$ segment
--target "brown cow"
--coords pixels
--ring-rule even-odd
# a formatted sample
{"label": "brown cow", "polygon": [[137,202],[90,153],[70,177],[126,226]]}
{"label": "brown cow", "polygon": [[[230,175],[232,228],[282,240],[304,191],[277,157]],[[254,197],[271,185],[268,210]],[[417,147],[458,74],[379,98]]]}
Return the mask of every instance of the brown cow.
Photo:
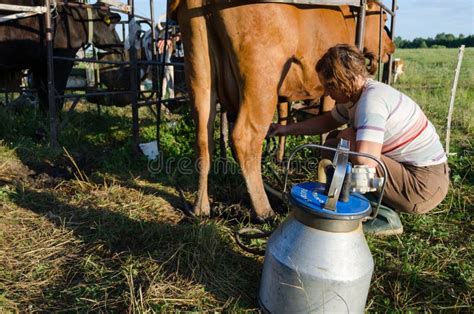
{"label": "brown cow", "polygon": [[392,64],[392,77],[393,83],[396,83],[399,76],[402,76],[400,75],[404,74],[404,61],[400,58],[395,58]]}
{"label": "brown cow", "polygon": [[[264,190],[261,174],[261,160],[262,144],[273,117],[279,96],[290,101],[306,99],[319,99],[324,93],[315,70],[315,64],[328,48],[340,43],[355,43],[355,18],[349,7],[306,6],[276,3],[254,3],[242,4],[238,2],[213,0],[170,0],[169,7],[170,16],[178,21],[182,34],[185,51],[185,71],[197,129],[197,150],[200,168],[198,194],[194,210],[197,215],[210,215],[210,206],[208,196],[208,175],[213,147],[213,123],[216,111],[215,104],[217,99],[230,111],[238,113],[232,137],[237,157],[243,173],[253,206],[252,216],[258,219],[270,217],[274,214]],[[378,7],[371,3],[367,16],[365,40],[367,50],[378,53],[379,20]],[[384,33],[383,53],[386,60],[395,48],[388,36]]]}

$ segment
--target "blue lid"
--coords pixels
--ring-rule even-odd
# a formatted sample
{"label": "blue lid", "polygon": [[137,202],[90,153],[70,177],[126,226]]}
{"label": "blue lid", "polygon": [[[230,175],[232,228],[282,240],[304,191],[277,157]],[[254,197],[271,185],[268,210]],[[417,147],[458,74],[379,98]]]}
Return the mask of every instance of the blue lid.
{"label": "blue lid", "polygon": [[301,207],[319,216],[336,219],[358,219],[367,216],[371,211],[371,206],[369,201],[365,197],[358,193],[351,193],[348,202],[337,201],[335,212],[324,208],[327,198],[328,197],[324,194],[326,185],[318,182],[305,182],[294,186],[291,190],[291,197],[290,199],[294,205]]}

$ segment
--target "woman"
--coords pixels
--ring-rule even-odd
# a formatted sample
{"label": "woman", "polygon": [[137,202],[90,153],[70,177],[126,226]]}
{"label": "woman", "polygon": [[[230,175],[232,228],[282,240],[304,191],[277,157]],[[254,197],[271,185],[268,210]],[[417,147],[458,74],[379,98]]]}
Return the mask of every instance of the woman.
{"label": "woman", "polygon": [[[331,131],[347,123],[349,128],[331,133],[325,144],[332,146],[341,138],[351,141],[351,150],[372,155],[382,160],[388,171],[388,177],[383,202],[398,211],[415,214],[425,213],[436,207],[446,196],[449,184],[449,172],[446,155],[435,129],[415,102],[404,94],[385,84],[371,79],[367,70],[365,56],[355,47],[348,45],[338,45],[329,49],[316,66],[316,70],[327,95],[331,96],[337,103],[332,111],[299,123],[284,126],[272,124],[268,135],[316,135]],[[378,166],[373,160],[361,157],[354,157],[350,160],[355,164],[364,164],[373,167]],[[377,169],[378,175],[382,172]]]}

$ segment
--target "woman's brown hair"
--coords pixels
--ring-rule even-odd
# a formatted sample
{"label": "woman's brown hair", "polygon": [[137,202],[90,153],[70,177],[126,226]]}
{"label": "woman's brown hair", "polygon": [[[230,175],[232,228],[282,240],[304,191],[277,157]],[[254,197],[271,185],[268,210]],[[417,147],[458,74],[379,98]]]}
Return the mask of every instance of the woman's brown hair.
{"label": "woman's brown hair", "polygon": [[[353,46],[345,44],[339,44],[329,49],[317,63],[316,66],[316,70],[323,81],[324,86],[333,90],[338,90],[349,97],[356,92],[356,87],[354,83],[357,81],[357,77],[360,76],[367,79],[371,74],[375,73],[376,67],[375,56],[371,53],[367,53],[363,54],[360,50]],[[369,59],[369,64],[366,64],[366,59]]]}

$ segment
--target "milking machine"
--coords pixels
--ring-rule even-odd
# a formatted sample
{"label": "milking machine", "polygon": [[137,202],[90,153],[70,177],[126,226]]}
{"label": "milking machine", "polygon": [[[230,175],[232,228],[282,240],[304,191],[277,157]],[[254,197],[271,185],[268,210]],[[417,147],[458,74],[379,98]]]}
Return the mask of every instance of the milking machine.
{"label": "milking machine", "polygon": [[[371,155],[349,151],[349,141],[342,140],[336,149],[315,144],[308,144],[300,146],[292,153],[288,161],[284,184],[284,195],[287,195],[292,211],[288,218],[276,229],[268,240],[259,295],[259,304],[264,311],[272,313],[307,313],[322,312],[333,313],[338,312],[363,313],[367,297],[374,266],[373,260],[362,230],[362,220],[377,216],[385,185],[386,169],[383,163]],[[305,148],[314,148],[336,152],[332,164],[327,167],[328,183],[308,182],[297,184],[291,188],[290,193],[286,194],[289,167],[295,154]],[[348,161],[351,155],[369,158],[377,162],[383,170],[384,176],[380,178],[376,176],[375,168],[353,165]],[[371,216],[372,208],[368,199],[360,194],[379,190],[377,205]]]}

